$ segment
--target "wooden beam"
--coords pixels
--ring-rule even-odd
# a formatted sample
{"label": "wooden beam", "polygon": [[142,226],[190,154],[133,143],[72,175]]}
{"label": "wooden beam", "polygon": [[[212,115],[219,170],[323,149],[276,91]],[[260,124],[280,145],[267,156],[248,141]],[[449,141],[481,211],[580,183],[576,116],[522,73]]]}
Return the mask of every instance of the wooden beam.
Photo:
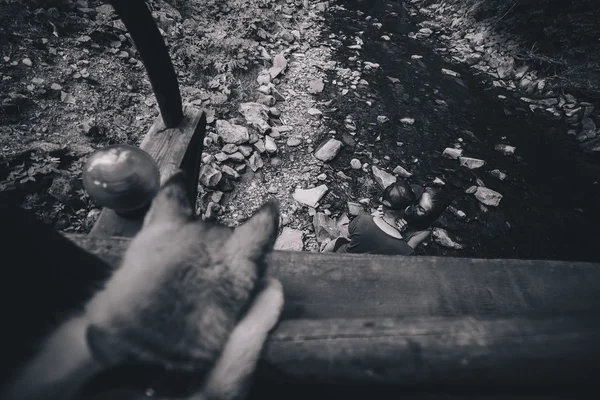
{"label": "wooden beam", "polygon": [[435,317],[393,319],[389,318],[330,319],[322,320],[284,320],[268,339],[263,359],[268,366],[263,371],[263,377],[270,376],[273,380],[310,383],[399,384],[413,388],[447,390],[461,387],[472,391],[478,388],[494,390],[504,387],[553,391],[560,387],[592,384],[597,381],[597,363],[600,358],[600,321],[595,315],[570,317],[532,318],[517,317],[509,318]]}
{"label": "wooden beam", "polygon": [[[479,260],[454,258],[339,255],[295,252],[273,252],[270,273],[282,281],[287,299],[283,319],[268,341],[259,371],[260,379],[273,382],[319,384],[388,384],[416,390],[438,390],[444,392],[460,390],[494,392],[509,389],[516,391],[554,392],[559,389],[579,390],[596,382],[596,364],[600,357],[600,264],[518,260]],[[113,265],[117,265],[128,243],[126,238],[95,238],[82,235],[68,235],[69,239]]]}
{"label": "wooden beam", "polygon": [[128,30],[144,64],[165,124],[169,128],[174,128],[178,126],[183,118],[181,97],[175,71],[163,38],[144,0],[110,0],[110,2]]}
{"label": "wooden beam", "polygon": [[[161,118],[157,118],[141,143],[140,148],[148,152],[157,163],[160,171],[162,183],[178,169],[182,168],[188,173],[189,183],[189,190],[192,196],[191,202],[195,205],[200,165],[206,126],[206,116],[202,111],[192,107],[184,107],[184,120],[175,128],[167,128]],[[91,236],[102,237],[118,236],[127,237],[132,237],[138,232],[143,221],[143,215],[135,217],[126,218],[109,209],[104,208],[90,233]]]}
{"label": "wooden beam", "polygon": [[[579,314],[600,314],[600,265],[592,263],[528,260],[516,260],[356,255],[274,251],[272,257],[269,273],[281,280],[285,290],[286,300],[284,319],[364,318],[397,318],[435,316],[449,317],[458,316],[503,317],[534,315],[539,316],[563,316]],[[113,265],[118,265],[129,240],[124,238],[97,238],[84,235],[70,234],[66,236],[80,246]]]}

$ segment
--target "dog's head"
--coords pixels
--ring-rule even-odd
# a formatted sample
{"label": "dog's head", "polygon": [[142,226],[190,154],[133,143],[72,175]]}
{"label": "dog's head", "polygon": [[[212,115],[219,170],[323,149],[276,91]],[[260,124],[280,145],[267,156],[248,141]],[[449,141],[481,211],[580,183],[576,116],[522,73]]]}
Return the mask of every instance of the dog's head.
{"label": "dog's head", "polygon": [[168,365],[179,370],[206,370],[215,361],[231,330],[242,315],[251,297],[257,282],[265,273],[267,256],[272,249],[278,232],[279,214],[277,201],[269,201],[248,220],[236,228],[196,220],[183,174],[179,171],[165,183],[153,201],[140,231],[131,242],[120,267],[101,292],[91,301],[88,312],[91,323],[87,333],[88,343],[95,358],[108,367],[127,362],[137,362]]}

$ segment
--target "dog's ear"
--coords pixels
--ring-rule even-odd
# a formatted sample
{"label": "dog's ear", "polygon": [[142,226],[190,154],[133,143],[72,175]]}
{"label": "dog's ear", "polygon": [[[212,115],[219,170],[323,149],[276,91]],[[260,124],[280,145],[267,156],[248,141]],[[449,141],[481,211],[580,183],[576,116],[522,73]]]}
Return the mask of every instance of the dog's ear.
{"label": "dog's ear", "polygon": [[187,222],[193,218],[194,213],[190,199],[190,195],[186,185],[187,177],[183,171],[179,170],[168,179],[161,188],[152,202],[151,206],[145,217],[143,226],[145,227],[155,223],[166,222]]}
{"label": "dog's ear", "polygon": [[272,199],[267,202],[250,218],[234,230],[233,234],[229,240],[231,249],[236,249],[237,255],[256,262],[262,261],[266,255],[272,250],[278,234],[279,222],[279,205],[276,199]]}

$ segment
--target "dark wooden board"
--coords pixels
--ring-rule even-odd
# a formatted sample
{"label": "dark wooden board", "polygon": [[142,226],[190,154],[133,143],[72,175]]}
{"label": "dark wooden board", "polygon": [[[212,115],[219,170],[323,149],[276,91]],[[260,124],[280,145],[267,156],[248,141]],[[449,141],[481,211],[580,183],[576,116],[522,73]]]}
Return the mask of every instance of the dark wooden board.
{"label": "dark wooden board", "polygon": [[[184,120],[175,128],[166,128],[162,118],[158,117],[142,141],[140,148],[148,152],[157,163],[160,171],[162,183],[178,169],[182,167],[188,174],[190,191],[193,196],[192,200],[194,205],[197,189],[199,170],[206,126],[206,116],[202,111],[192,107],[184,107]],[[101,213],[90,233],[91,236],[104,237],[116,236],[125,237],[133,237],[139,230],[143,221],[143,215],[136,218],[124,218],[113,211],[105,208]]]}
{"label": "dark wooden board", "polygon": [[[465,316],[498,317],[531,315],[540,316],[573,316],[577,314],[600,314],[600,265],[592,263],[532,260],[508,260],[426,257],[378,256],[274,251],[269,274],[281,279],[287,297],[284,312],[285,319],[358,318],[366,317],[381,318],[440,316]],[[129,240],[121,238],[98,238],[82,235],[67,235],[70,239],[87,250],[114,265],[118,264]]]}

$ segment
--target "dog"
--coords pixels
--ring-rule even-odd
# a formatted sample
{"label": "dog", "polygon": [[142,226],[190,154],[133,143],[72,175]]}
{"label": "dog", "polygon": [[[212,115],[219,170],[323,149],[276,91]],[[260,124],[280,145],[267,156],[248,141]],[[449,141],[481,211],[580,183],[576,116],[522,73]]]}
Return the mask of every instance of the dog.
{"label": "dog", "polygon": [[243,398],[249,387],[251,378],[270,330],[277,324],[284,302],[281,284],[277,280],[266,278],[267,258],[275,243],[279,226],[279,209],[276,200],[268,201],[247,221],[235,228],[196,220],[185,182],[185,174],[181,170],[166,181],[152,202],[139,233],[131,240],[120,266],[87,303],[83,311],[68,318],[50,333],[31,360],[27,362],[3,392],[1,398],[8,400],[59,400],[85,398],[86,388],[97,377],[108,371],[130,366],[143,370],[149,366],[170,376],[192,376],[192,390],[184,396],[191,400],[230,400]]}

